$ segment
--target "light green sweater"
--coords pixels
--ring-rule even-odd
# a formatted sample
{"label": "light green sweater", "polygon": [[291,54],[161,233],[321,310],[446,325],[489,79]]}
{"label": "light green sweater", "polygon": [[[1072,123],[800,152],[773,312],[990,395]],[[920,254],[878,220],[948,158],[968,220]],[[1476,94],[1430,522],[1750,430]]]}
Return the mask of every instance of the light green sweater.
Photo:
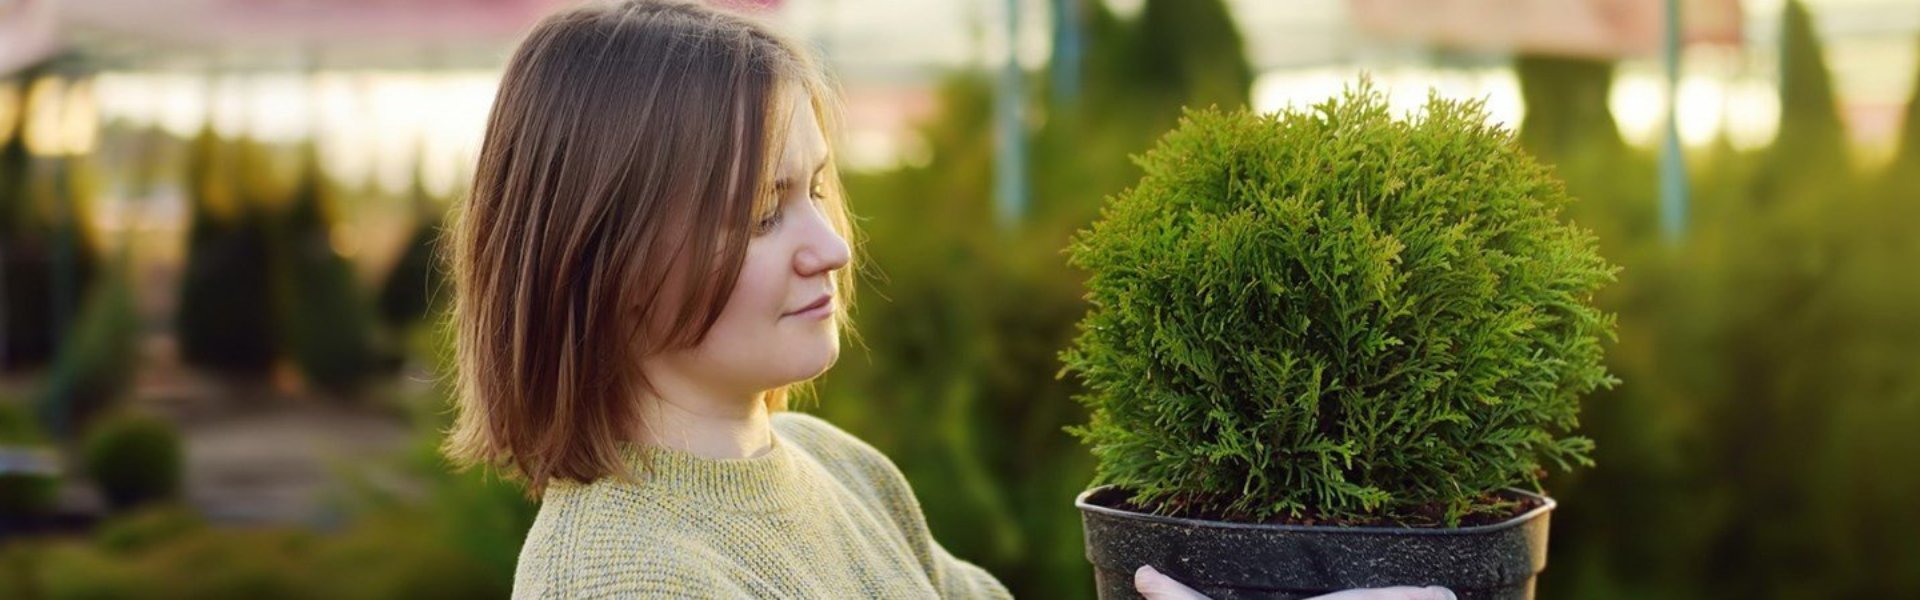
{"label": "light green sweater", "polygon": [[[900,471],[876,449],[819,418],[802,413],[778,412],[772,416],[773,447],[756,458],[710,459],[663,447],[652,453],[657,475],[636,485],[605,478],[590,484],[559,482],[550,485],[518,559],[513,598],[663,597],[667,598],[1012,598],[1001,583],[977,566],[955,558],[932,539],[916,499]],[[630,448],[625,455],[635,469],[646,454]]]}

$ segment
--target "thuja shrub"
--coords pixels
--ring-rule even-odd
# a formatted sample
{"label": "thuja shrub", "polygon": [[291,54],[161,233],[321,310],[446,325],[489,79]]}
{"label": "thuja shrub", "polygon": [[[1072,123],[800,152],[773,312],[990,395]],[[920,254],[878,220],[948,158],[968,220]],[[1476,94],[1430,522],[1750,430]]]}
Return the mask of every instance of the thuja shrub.
{"label": "thuja shrub", "polygon": [[156,417],[129,412],[109,416],[91,427],[82,447],[85,471],[92,477],[111,508],[121,510],[177,498],[181,489],[184,454],[179,434],[171,424]]}
{"label": "thuja shrub", "polygon": [[1602,338],[1612,339],[1614,318],[1591,303],[1595,292],[1618,272],[1597,253],[1594,236],[1560,217],[1570,199],[1559,179],[1520,149],[1510,131],[1489,123],[1483,101],[1454,101],[1430,94],[1422,110],[1395,119],[1382,92],[1364,79],[1325,103],[1271,114],[1194,110],[1137,160],[1144,172],[1137,185],[1107,199],[1098,220],[1074,236],[1066,250],[1071,264],[1087,272],[1088,311],[1061,361],[1087,385],[1076,399],[1090,409],[1089,423],[1067,427],[1099,460],[1095,484],[1113,484],[1132,493],[1130,502],[1154,513],[1241,521],[1458,526],[1464,518],[1512,511],[1519,503],[1496,492],[1520,484],[1541,492],[1545,466],[1591,465],[1592,441],[1574,434],[1581,394],[1617,383],[1602,364]]}

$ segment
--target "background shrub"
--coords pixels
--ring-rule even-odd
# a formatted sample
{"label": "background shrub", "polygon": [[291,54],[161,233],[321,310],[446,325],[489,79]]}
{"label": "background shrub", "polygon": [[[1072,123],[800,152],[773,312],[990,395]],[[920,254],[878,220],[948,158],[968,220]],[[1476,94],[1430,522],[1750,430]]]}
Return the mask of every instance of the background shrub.
{"label": "background shrub", "polygon": [[124,413],[103,419],[91,430],[84,444],[84,461],[86,472],[92,477],[111,506],[118,510],[174,497],[180,489],[183,455],[179,435],[169,423],[153,417],[132,413]]}
{"label": "background shrub", "polygon": [[123,253],[101,264],[76,319],[56,355],[38,399],[41,421],[56,438],[72,439],[74,432],[85,431],[92,418],[108,412],[121,401],[131,386],[138,364],[138,340],[141,324],[135,306],[134,292],[129,271],[130,258]]}
{"label": "background shrub", "polygon": [[288,205],[272,229],[276,259],[271,286],[278,305],[279,341],[313,386],[339,394],[358,390],[381,361],[376,340],[377,317],[370,299],[364,294],[349,262],[333,245],[331,232],[338,219],[332,185],[320,167],[317,148],[312,143],[302,147],[302,171]]}
{"label": "background shrub", "polygon": [[265,376],[278,353],[270,283],[273,272],[268,228],[271,216],[262,204],[256,185],[246,185],[240,171],[262,164],[258,148],[245,142],[221,140],[209,122],[192,142],[186,158],[185,189],[191,209],[186,258],[174,323],[184,359],[193,365],[232,375]]}
{"label": "background shrub", "polygon": [[[95,173],[89,158],[77,156],[37,156],[29,151],[24,115],[0,122],[0,283],[0,355],[0,371],[38,368],[53,359],[63,333],[75,317],[72,309],[92,280],[98,262],[97,233],[91,219]],[[0,77],[0,93],[24,94],[39,81],[69,81],[60,73],[68,63],[64,56],[31,65],[10,77]]]}

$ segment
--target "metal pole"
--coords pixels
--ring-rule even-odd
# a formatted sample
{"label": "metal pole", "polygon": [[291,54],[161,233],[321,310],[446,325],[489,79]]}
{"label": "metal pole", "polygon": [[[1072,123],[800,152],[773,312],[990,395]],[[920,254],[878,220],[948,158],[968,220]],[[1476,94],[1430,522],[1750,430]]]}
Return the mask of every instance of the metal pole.
{"label": "metal pole", "polygon": [[1006,0],[1006,55],[996,90],[996,122],[997,126],[995,184],[998,212],[1002,227],[1009,228],[1016,224],[1026,211],[1024,127],[1023,129],[1023,77],[1018,60],[1019,0]]}
{"label": "metal pole", "polygon": [[1051,64],[1052,84],[1056,106],[1066,107],[1074,104],[1079,94],[1081,57],[1083,52],[1080,29],[1082,16],[1081,5],[1082,0],[1055,0],[1055,22]]}
{"label": "metal pole", "polygon": [[1660,165],[1661,226],[1666,240],[1671,243],[1680,241],[1686,227],[1689,183],[1677,129],[1677,88],[1679,83],[1680,39],[1681,24],[1680,19],[1679,0],[1666,0],[1665,63],[1667,83],[1667,106],[1665,138]]}

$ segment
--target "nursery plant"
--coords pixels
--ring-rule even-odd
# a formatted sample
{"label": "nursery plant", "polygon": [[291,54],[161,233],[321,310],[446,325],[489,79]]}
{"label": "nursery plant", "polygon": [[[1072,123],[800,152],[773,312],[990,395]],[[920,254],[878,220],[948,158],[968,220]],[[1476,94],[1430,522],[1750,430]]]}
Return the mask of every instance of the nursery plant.
{"label": "nursery plant", "polygon": [[1137,185],[1107,199],[1097,220],[1068,243],[1069,263],[1086,272],[1089,308],[1061,362],[1083,380],[1090,421],[1068,428],[1098,459],[1093,487],[1078,499],[1102,597],[1133,596],[1131,572],[1146,563],[1213,597],[1304,598],[1345,588],[1443,584],[1465,598],[1527,598],[1545,561],[1547,516],[1555,505],[1542,486],[1547,469],[1591,465],[1592,441],[1574,434],[1581,395],[1617,383],[1602,364],[1602,342],[1613,338],[1613,316],[1593,306],[1594,293],[1618,273],[1598,252],[1595,238],[1560,215],[1571,199],[1551,171],[1521,150],[1512,132],[1489,120],[1482,100],[1452,100],[1430,93],[1422,109],[1395,116],[1384,93],[1364,78],[1324,103],[1270,113],[1212,108],[1187,111],[1177,127],[1136,160],[1144,172]]}
{"label": "nursery plant", "polygon": [[109,506],[116,511],[123,511],[142,505],[175,499],[181,490],[184,453],[179,434],[171,424],[157,417],[130,411],[105,416],[89,430],[81,448],[85,471],[96,483]]}

